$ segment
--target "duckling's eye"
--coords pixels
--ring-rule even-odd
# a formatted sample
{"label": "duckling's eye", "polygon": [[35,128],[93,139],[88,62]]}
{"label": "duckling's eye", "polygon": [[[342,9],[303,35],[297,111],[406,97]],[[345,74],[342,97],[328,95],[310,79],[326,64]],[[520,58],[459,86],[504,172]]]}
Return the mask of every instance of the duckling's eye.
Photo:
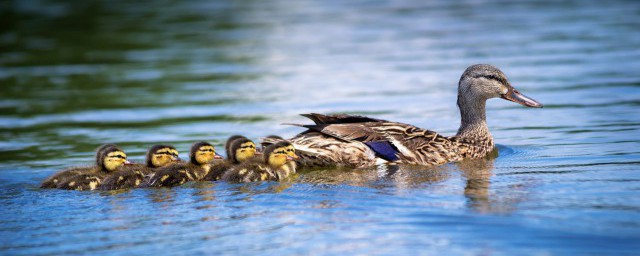
{"label": "duckling's eye", "polygon": [[281,151],[276,151],[275,154],[285,154],[287,153],[283,150],[279,150]]}
{"label": "duckling's eye", "polygon": [[203,149],[199,151],[203,152],[214,152],[214,150],[212,149]]}
{"label": "duckling's eye", "polygon": [[126,159],[126,157],[121,155],[114,155],[109,157],[115,158]]}
{"label": "duckling's eye", "polygon": [[247,146],[242,146],[239,148],[243,149],[250,148],[251,149],[255,149],[255,146],[253,145],[245,145]]}

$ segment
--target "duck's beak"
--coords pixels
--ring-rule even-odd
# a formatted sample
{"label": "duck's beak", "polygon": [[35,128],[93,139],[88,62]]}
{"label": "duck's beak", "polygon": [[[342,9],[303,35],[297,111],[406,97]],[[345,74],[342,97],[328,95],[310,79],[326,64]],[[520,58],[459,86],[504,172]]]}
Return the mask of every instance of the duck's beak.
{"label": "duck's beak", "polygon": [[172,160],[172,161],[177,162],[181,161],[183,160],[179,157],[174,157]]}
{"label": "duck's beak", "polygon": [[255,154],[256,155],[262,155],[264,154],[260,151],[256,151]]}
{"label": "duck's beak", "polygon": [[224,159],[223,156],[220,155],[216,153],[215,152],[214,159]]}
{"label": "duck's beak", "polygon": [[527,107],[538,108],[542,108],[543,106],[542,104],[533,99],[526,96],[522,94],[514,88],[510,87],[507,93],[501,95],[501,98],[514,102],[515,102]]}
{"label": "duck's beak", "polygon": [[127,160],[122,164],[126,165],[130,165],[133,164],[133,163]]}

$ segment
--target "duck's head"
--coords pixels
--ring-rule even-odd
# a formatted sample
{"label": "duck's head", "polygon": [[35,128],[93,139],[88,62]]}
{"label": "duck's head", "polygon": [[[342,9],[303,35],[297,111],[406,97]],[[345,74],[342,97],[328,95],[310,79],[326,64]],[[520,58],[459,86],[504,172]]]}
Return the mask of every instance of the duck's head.
{"label": "duck's head", "polygon": [[252,158],[256,155],[256,146],[254,142],[246,138],[238,138],[233,141],[229,147],[229,153],[228,158],[234,163],[240,163]]}
{"label": "duck's head", "polygon": [[219,159],[222,158],[220,155],[216,154],[214,146],[207,142],[201,141],[202,142],[197,142],[192,145],[190,152],[190,159],[191,163],[201,165],[206,164],[210,162],[215,159]]}
{"label": "duck's head", "polygon": [[539,108],[544,106],[540,103],[524,95],[519,92],[511,85],[503,72],[493,66],[486,64],[478,64],[468,67],[462,75],[460,79],[458,90],[458,105],[462,108],[463,101],[467,103],[478,101],[485,101],[492,98],[501,98],[521,104],[528,107]]}
{"label": "duck's head", "polygon": [[147,166],[152,168],[165,166],[173,162],[180,161],[179,155],[177,150],[173,146],[167,145],[153,145],[148,151],[146,157],[146,162]]}
{"label": "duck's head", "polygon": [[108,144],[102,146],[98,148],[96,155],[96,164],[102,169],[109,172],[115,171],[116,169],[124,164],[128,164],[127,157],[123,150],[112,144]]}
{"label": "duck's head", "polygon": [[295,155],[295,150],[292,145],[292,144],[286,141],[282,141],[267,147],[263,153],[264,160],[267,164],[273,168],[280,168],[288,162],[297,159],[297,155]]}

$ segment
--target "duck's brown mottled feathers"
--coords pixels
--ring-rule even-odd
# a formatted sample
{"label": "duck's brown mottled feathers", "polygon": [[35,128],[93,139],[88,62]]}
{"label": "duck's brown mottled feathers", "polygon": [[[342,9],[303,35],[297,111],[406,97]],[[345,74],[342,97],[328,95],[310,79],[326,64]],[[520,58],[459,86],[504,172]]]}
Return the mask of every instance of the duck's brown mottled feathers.
{"label": "duck's brown mottled feathers", "polygon": [[376,119],[364,116],[352,115],[342,114],[330,115],[326,115],[315,113],[310,113],[308,114],[302,114],[300,115],[311,119],[316,124],[329,124],[350,123],[373,122],[381,122],[385,120]]}

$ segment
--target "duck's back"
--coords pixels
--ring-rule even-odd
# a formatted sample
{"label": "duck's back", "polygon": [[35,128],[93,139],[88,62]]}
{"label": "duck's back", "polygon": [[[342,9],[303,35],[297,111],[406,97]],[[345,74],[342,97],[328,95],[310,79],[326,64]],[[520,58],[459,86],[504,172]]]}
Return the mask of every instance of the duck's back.
{"label": "duck's back", "polygon": [[490,146],[479,145],[474,141],[442,136],[435,132],[411,125],[359,116],[343,115],[332,115],[309,114],[305,116],[317,123],[313,125],[300,125],[308,130],[291,139],[301,158],[297,162],[303,166],[325,166],[332,165],[356,168],[367,167],[383,162],[396,162],[405,164],[428,165],[438,165],[453,161],[457,161],[469,155],[480,155]]}

